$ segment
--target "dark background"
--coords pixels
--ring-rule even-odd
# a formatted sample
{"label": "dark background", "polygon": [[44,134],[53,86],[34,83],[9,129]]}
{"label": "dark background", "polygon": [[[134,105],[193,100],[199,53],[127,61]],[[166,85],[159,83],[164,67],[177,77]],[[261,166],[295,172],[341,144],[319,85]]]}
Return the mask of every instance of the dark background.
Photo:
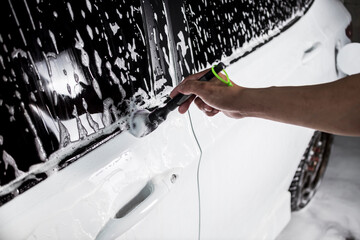
{"label": "dark background", "polygon": [[353,35],[353,41],[356,42],[360,42],[360,1],[358,0],[345,0],[344,3],[347,8],[351,14],[352,16]]}

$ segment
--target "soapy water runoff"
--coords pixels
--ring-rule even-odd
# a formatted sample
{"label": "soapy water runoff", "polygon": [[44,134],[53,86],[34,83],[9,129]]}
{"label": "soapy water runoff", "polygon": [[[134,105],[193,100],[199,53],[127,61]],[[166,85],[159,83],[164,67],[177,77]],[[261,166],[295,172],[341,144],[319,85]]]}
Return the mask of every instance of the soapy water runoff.
{"label": "soapy water runoff", "polygon": [[[185,76],[208,67],[218,61],[230,64],[270,40],[304,14],[313,2],[309,0],[287,1],[280,2],[239,0],[234,2],[222,0],[220,4],[201,0],[184,2],[179,9],[169,7],[172,3],[165,1],[153,3],[149,1],[96,1],[92,0],[74,1],[19,1],[7,0],[1,2],[0,19],[8,26],[0,32],[0,67],[1,71],[0,88],[0,114],[1,118],[0,133],[0,206],[48,177],[114,136],[129,129],[131,124],[138,124],[136,134],[141,135],[150,131],[144,120],[148,112],[164,104],[173,86]],[[142,117],[131,123],[132,114],[139,110]]]}

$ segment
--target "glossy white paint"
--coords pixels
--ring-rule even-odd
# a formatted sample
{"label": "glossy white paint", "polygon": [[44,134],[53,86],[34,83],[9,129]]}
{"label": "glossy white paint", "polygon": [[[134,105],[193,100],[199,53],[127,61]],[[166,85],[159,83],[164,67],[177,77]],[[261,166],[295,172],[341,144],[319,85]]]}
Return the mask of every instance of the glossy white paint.
{"label": "glossy white paint", "polygon": [[[314,130],[258,119],[233,120],[220,115],[210,119],[192,106],[190,112],[194,129],[203,153],[199,171],[200,195],[200,207],[198,203],[197,174],[200,151],[194,138],[188,117],[174,113],[152,133],[143,138],[135,138],[126,131],[86,155],[79,160],[0,208],[0,239],[94,239],[101,236],[117,239],[197,239],[199,228],[199,206],[201,212],[200,233],[201,239],[274,239],[290,218],[290,199],[287,190],[297,166]],[[335,80],[338,76],[335,69],[335,48],[339,48],[348,42],[344,30],[350,20],[350,16],[340,2],[333,0],[317,0],[307,14],[291,28],[227,69],[229,76],[238,84],[249,87],[258,87],[313,84]],[[116,219],[115,214],[137,195],[150,180],[154,185],[154,191],[130,213]],[[169,181],[173,174],[177,174],[175,183]],[[98,235],[103,228],[105,235]],[[117,225],[122,229],[118,232]],[[111,230],[113,225],[117,230]]]}
{"label": "glossy white paint", "polygon": [[[0,209],[0,239],[94,239],[109,220],[141,190],[149,180],[153,179],[155,191],[149,196],[150,200],[140,203],[138,207],[121,219],[127,223],[126,228],[131,229],[141,222],[141,230],[131,234],[136,236],[144,234],[153,238],[171,238],[194,239],[198,236],[198,206],[196,178],[196,174],[200,152],[193,136],[187,116],[173,115],[152,134],[143,138],[138,139],[126,132],[122,133],[78,160],[69,167],[55,174],[46,181],[30,189],[26,194],[22,194]],[[171,188],[163,185],[173,174],[176,174],[176,180],[171,183]],[[144,210],[147,214],[141,214],[139,210]],[[140,214],[140,218],[133,215]]]}
{"label": "glossy white paint", "polygon": [[[190,111],[195,131],[203,152],[200,168],[201,228],[201,239],[274,239],[290,219],[290,203],[288,189],[299,162],[314,130],[258,119],[251,119],[233,120],[221,115],[209,118],[193,106]],[[308,13],[292,27],[262,47],[229,67],[227,71],[231,79],[239,85],[256,88],[260,87],[293,85],[308,85],[332,81],[341,76],[336,74],[335,59],[335,48],[343,45],[349,41],[345,35],[345,29],[350,21],[350,16],[339,1],[317,0],[310,9]]]}

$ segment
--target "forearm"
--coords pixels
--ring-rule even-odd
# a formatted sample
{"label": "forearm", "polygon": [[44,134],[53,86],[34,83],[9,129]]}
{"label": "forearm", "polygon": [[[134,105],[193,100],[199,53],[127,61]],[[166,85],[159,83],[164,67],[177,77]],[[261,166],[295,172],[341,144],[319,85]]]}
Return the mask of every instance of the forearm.
{"label": "forearm", "polygon": [[245,89],[241,97],[243,102],[240,110],[244,115],[263,118],[312,128],[327,132],[344,135],[360,136],[360,75],[358,74],[330,83],[312,86],[290,87],[275,87],[260,89]]}

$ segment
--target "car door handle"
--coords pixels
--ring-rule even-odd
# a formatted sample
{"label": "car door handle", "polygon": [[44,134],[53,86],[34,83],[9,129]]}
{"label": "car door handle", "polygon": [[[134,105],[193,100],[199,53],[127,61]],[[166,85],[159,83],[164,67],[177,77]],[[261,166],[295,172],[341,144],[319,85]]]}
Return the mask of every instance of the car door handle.
{"label": "car door handle", "polygon": [[315,42],[311,44],[310,47],[308,47],[304,50],[302,58],[302,62],[303,64],[306,63],[312,59],[321,49],[322,43],[320,42]]}
{"label": "car door handle", "polygon": [[179,175],[179,169],[172,169],[171,171],[164,173],[166,174],[159,175],[149,180],[139,193],[120,209],[118,211],[113,218],[110,218],[103,228],[100,231],[96,237],[96,240],[108,240],[115,239],[123,234],[146,216],[159,202],[170,190],[172,186],[175,182]]}

